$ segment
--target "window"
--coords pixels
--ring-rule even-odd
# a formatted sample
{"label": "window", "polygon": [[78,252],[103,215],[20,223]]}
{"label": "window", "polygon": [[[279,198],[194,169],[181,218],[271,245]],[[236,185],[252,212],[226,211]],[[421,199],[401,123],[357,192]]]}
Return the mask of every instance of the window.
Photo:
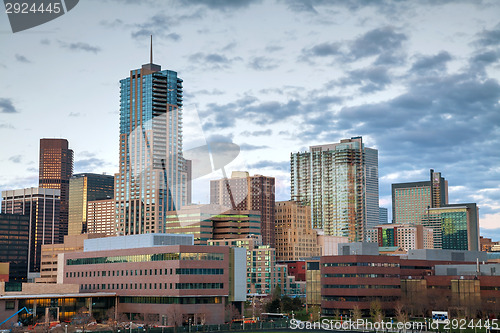
{"label": "window", "polygon": [[9,300],[5,302],[5,310],[14,310],[15,308],[15,301],[13,300],[11,301]]}

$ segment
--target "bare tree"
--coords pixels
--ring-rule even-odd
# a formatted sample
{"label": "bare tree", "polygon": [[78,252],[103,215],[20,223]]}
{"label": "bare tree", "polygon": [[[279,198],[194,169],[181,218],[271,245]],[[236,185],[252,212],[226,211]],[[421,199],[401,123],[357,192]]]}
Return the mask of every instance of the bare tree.
{"label": "bare tree", "polygon": [[358,305],[354,305],[352,311],[352,317],[353,321],[358,321],[356,320],[362,319],[362,313]]}
{"label": "bare tree", "polygon": [[383,313],[382,306],[380,300],[376,299],[370,303],[370,315],[372,319],[373,322],[381,322],[383,319],[384,314]]}
{"label": "bare tree", "polygon": [[86,307],[81,307],[72,319],[72,323],[78,326],[82,326],[82,331],[83,333],[90,323],[95,321],[95,320],[92,315]]}
{"label": "bare tree", "polygon": [[334,310],[334,318],[337,320],[341,319],[340,318],[340,311],[338,308]]}
{"label": "bare tree", "polygon": [[167,314],[168,318],[168,324],[174,326],[174,332],[177,333],[177,328],[182,325],[183,321],[183,316],[179,309],[174,305],[171,305],[169,309]]}
{"label": "bare tree", "polygon": [[235,304],[227,304],[225,307],[225,322],[229,322],[233,320],[233,319],[237,319],[241,317],[241,315],[237,308],[233,305]]}
{"label": "bare tree", "polygon": [[405,310],[405,307],[403,303],[404,302],[397,301],[394,308],[397,321],[400,322],[405,323],[403,322],[408,322],[409,316],[408,318],[408,314]]}

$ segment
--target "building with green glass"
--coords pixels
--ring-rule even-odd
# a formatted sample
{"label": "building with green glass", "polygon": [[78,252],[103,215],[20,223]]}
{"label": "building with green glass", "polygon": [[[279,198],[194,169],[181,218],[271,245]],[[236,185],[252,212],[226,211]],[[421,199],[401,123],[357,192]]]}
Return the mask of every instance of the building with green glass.
{"label": "building with green glass", "polygon": [[433,229],[435,248],[476,251],[480,251],[479,240],[479,232],[478,209],[475,203],[466,203],[462,204],[452,204],[437,208],[430,208],[422,220],[422,224]]}

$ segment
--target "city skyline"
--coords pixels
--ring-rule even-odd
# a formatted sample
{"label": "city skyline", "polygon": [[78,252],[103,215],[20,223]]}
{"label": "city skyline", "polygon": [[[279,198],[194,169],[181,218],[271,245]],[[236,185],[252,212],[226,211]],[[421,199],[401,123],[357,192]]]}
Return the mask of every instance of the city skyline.
{"label": "city skyline", "polygon": [[[119,81],[128,70],[148,61],[149,35],[154,34],[155,63],[176,71],[184,80],[185,150],[201,145],[205,139],[236,142],[242,150],[238,158],[226,167],[226,171],[243,170],[276,178],[276,200],[290,199],[289,156],[291,152],[306,151],[309,146],[332,143],[348,137],[362,136],[366,145],[379,150],[380,206],[390,208],[390,184],[423,180],[430,169],[439,170],[450,183],[450,203],[474,202],[478,204],[483,235],[500,239],[500,172],[498,165],[499,84],[500,26],[496,14],[499,4],[491,1],[450,3],[377,2],[365,5],[357,1],[333,2],[217,1],[173,1],[165,5],[148,1],[119,3],[82,2],[64,17],[24,32],[11,34],[6,15],[0,15],[0,29],[5,47],[0,50],[0,72],[3,78],[0,99],[0,139],[10,144],[0,147],[0,191],[36,186],[38,182],[38,144],[40,138],[66,138],[75,153],[75,173],[89,172],[113,174],[118,171]],[[209,180],[221,178],[221,172],[214,172],[193,183],[193,202],[209,203]],[[198,115],[202,125],[195,122]]]}

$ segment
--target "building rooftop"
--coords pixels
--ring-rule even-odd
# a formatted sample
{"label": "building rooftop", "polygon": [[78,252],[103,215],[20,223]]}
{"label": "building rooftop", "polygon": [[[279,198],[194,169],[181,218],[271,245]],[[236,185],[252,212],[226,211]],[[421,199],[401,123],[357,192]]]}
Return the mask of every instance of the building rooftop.
{"label": "building rooftop", "polygon": [[148,233],[150,234],[129,235],[112,237],[89,239],[84,240],[84,252],[94,251],[113,250],[140,248],[144,248],[157,246],[176,245],[194,245],[194,235],[188,235],[170,234],[162,233]]}

